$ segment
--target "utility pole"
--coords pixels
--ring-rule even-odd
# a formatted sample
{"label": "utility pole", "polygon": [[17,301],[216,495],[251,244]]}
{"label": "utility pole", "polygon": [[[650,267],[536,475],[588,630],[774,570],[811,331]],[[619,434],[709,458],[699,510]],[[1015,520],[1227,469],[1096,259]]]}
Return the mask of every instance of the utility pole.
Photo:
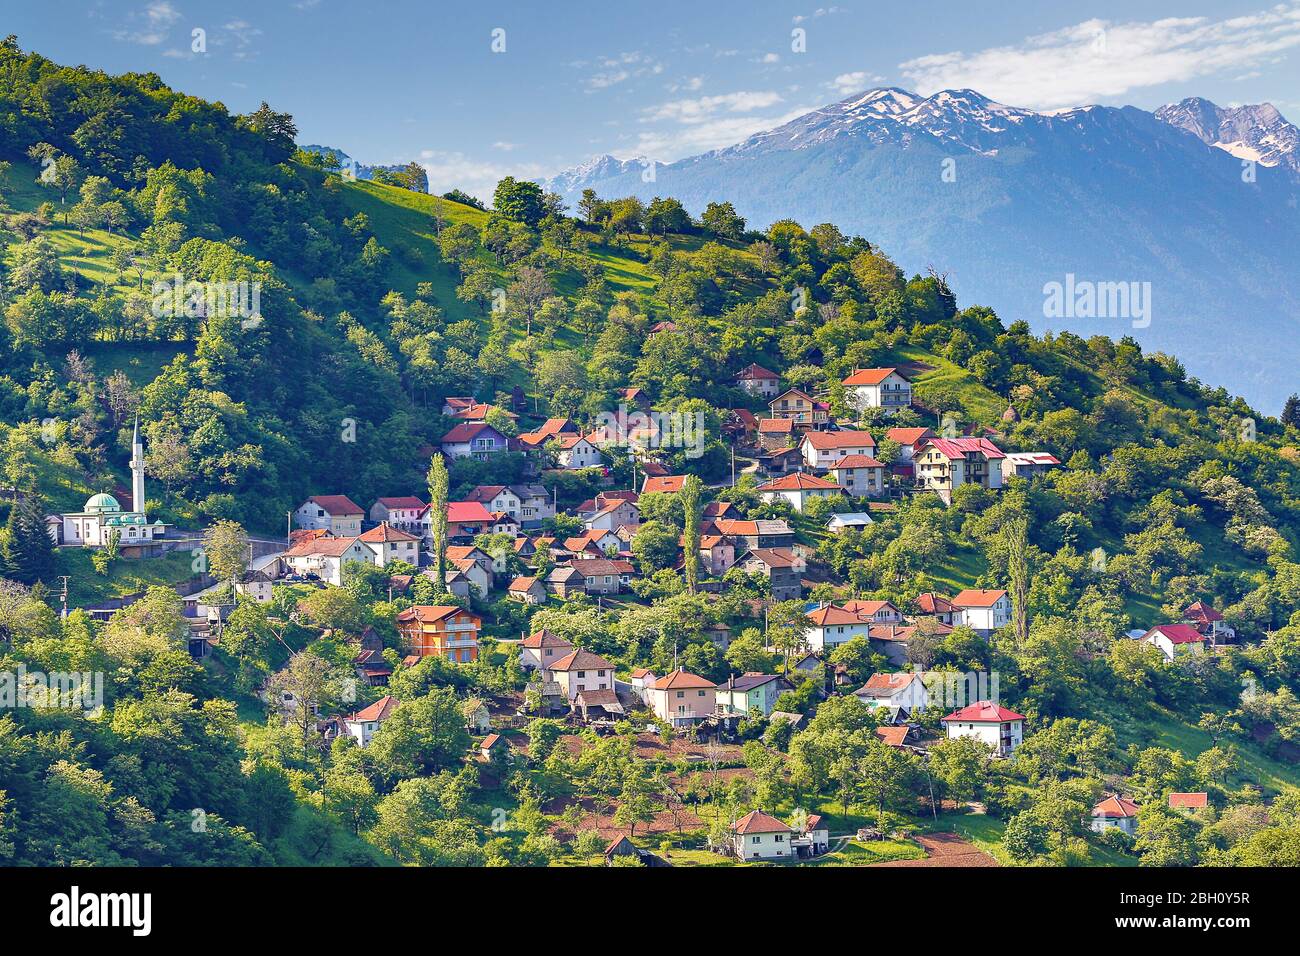
{"label": "utility pole", "polygon": [[66,619],[68,615],[67,600],[68,602],[68,585],[69,577],[65,575],[61,577],[62,585],[61,600],[62,604],[61,619]]}
{"label": "utility pole", "polygon": [[286,538],[286,548],[291,547],[292,521],[292,512],[286,512],[287,523]]}

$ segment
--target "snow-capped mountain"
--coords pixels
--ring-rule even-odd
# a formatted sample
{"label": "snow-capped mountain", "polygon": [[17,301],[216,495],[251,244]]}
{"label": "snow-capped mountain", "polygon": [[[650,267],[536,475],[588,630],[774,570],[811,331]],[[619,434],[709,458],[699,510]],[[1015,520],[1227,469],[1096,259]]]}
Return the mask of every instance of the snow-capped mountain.
{"label": "snow-capped mountain", "polygon": [[548,190],[563,194],[580,193],[585,183],[602,181],[617,177],[627,173],[640,173],[652,165],[654,161],[642,156],[621,160],[611,155],[602,155],[585,163],[562,172],[543,183]]}
{"label": "snow-capped mountain", "polygon": [[1222,108],[1205,99],[1193,97],[1159,108],[1154,114],[1161,120],[1191,133],[1207,144],[1221,149],[1240,159],[1252,160],[1269,167],[1283,166],[1300,175],[1300,129],[1286,120],[1271,103]]}
{"label": "snow-capped mountain", "polygon": [[[993,306],[1006,322],[1024,318],[1038,329],[1136,337],[1145,347],[1177,353],[1191,374],[1221,382],[1273,412],[1296,386],[1300,349],[1294,331],[1300,308],[1300,175],[1295,166],[1294,128],[1268,105],[1227,110],[1188,101],[1155,113],[1131,107],[1088,106],[1045,113],[1001,104],[970,90],[946,90],[927,97],[888,87],[856,94],[722,149],[659,166],[649,182],[642,162],[601,161],[553,178],[546,184],[573,203],[588,186],[605,198],[674,196],[697,216],[710,201],[730,200],[754,229],[788,217],[810,226],[828,221],[880,245],[911,274],[932,265],[945,272],[963,302]],[[1046,314],[1044,287],[1069,276],[1097,282],[1151,283],[1151,322],[1139,317],[1060,317]],[[1259,166],[1249,178],[1242,170],[1239,143],[1258,153]]]}

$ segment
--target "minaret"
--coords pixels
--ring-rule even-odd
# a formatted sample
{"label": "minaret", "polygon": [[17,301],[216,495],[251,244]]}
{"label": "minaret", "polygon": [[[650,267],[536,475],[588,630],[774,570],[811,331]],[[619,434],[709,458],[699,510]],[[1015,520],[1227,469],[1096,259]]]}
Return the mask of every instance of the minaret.
{"label": "minaret", "polygon": [[143,447],[140,436],[137,416],[134,426],[130,466],[132,473],[132,510],[143,515],[145,502],[144,491],[144,460]]}

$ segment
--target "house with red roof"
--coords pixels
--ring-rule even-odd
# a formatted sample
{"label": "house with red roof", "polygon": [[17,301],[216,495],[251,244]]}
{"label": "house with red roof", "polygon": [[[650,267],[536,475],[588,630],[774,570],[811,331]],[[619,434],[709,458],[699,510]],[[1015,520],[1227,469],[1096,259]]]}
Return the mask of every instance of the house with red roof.
{"label": "house with red roof", "polygon": [[756,433],[760,447],[767,451],[772,452],[788,449],[796,444],[796,431],[795,422],[791,419],[769,417],[757,420],[756,427]]}
{"label": "house with red roof", "polygon": [[615,690],[615,666],[604,658],[590,651],[578,648],[554,660],[543,668],[543,677],[558,682],[568,701],[573,702],[582,691]]}
{"label": "house with red roof", "polygon": [[1003,483],[1012,477],[1031,479],[1041,476],[1051,469],[1060,467],[1061,463],[1056,457],[1046,452],[1008,452],[1001,465]]}
{"label": "house with red roof", "polygon": [[321,495],[309,497],[294,513],[294,522],[300,529],[325,530],[336,536],[355,536],[360,534],[364,512],[362,508],[345,495]]}
{"label": "house with red roof", "polygon": [[1135,802],[1119,795],[1110,795],[1095,805],[1090,818],[1087,822],[1093,832],[1101,833],[1109,829],[1115,828],[1133,836],[1136,830],[1139,807]]}
{"label": "house with red roof", "polygon": [[573,644],[564,638],[543,629],[530,635],[520,642],[520,665],[529,670],[547,670],[550,664],[572,652],[575,648]]}
{"label": "house with red roof", "polygon": [[993,490],[1002,488],[1002,474],[1001,461],[1007,456],[988,439],[983,437],[937,438],[926,439],[914,458],[915,481],[919,486],[937,491],[946,503],[950,501],[951,493],[963,485],[974,484]]}
{"label": "house with red roof", "polygon": [[557,467],[567,470],[575,470],[600,467],[604,464],[604,458],[599,448],[593,442],[591,437],[578,434],[561,433],[548,440],[545,447],[554,449]]}
{"label": "house with red roof", "polygon": [[858,369],[843,380],[846,402],[860,413],[869,408],[880,408],[895,411],[909,407],[912,401],[912,386],[910,381],[898,368],[885,368]]}
{"label": "house with red roof", "polygon": [[810,431],[805,433],[799,447],[807,467],[819,471],[827,471],[836,463],[847,456],[873,457],[876,447],[875,439],[869,432],[849,429],[826,431]]}
{"label": "house with red roof", "polygon": [[450,459],[474,457],[480,461],[509,450],[509,439],[491,425],[484,422],[465,422],[457,425],[440,438],[440,446],[443,454]]}
{"label": "house with red roof", "polygon": [[805,641],[811,649],[819,653],[830,650],[857,637],[869,637],[871,621],[850,610],[834,604],[828,604],[806,613],[811,625],[805,633]]}
{"label": "house with red roof", "polygon": [[904,711],[909,714],[914,710],[924,710],[929,704],[928,690],[921,676],[915,672],[873,673],[866,683],[853,694],[870,708],[885,708],[896,713]]}
{"label": "house with red roof", "polygon": [[385,522],[398,529],[417,535],[422,535],[422,518],[427,508],[426,503],[416,496],[379,497],[369,510],[369,520],[377,524]]}
{"label": "house with red roof", "polygon": [[1190,624],[1206,637],[1211,645],[1234,641],[1236,636],[1235,629],[1225,623],[1224,616],[1206,602],[1196,601],[1183,611],[1183,623]]}
{"label": "house with red roof", "polygon": [[1173,792],[1168,795],[1168,804],[1171,809],[1189,811],[1194,811],[1208,808],[1208,792],[1189,792],[1185,793]]}
{"label": "house with red roof", "polygon": [[770,502],[787,501],[796,511],[803,512],[810,500],[821,498],[840,498],[845,492],[844,487],[837,482],[800,472],[772,479],[758,486],[755,491],[765,500]]}
{"label": "house with red roof", "polygon": [[292,573],[315,578],[335,586],[342,586],[342,568],[351,561],[374,564],[374,552],[354,537],[337,537],[330,534],[317,537],[305,537],[298,540],[282,554],[282,560]]}
{"label": "house with red roof", "polygon": [[885,430],[885,438],[896,443],[900,446],[897,463],[910,465],[914,457],[915,453],[926,440],[937,436],[929,427],[896,427]]}
{"label": "house with red roof", "polygon": [[360,746],[364,747],[368,745],[374,735],[400,704],[396,698],[386,695],[367,707],[343,718],[342,722],[347,732],[355,738]]}
{"label": "house with red roof", "polygon": [[640,494],[657,493],[676,493],[681,491],[687,475],[647,476],[644,481]]}
{"label": "house with red roof", "polygon": [[750,364],[734,376],[732,380],[735,386],[752,396],[768,399],[776,397],[780,392],[780,375],[756,364]]}
{"label": "house with red roof", "polygon": [[392,526],[385,521],[358,536],[357,541],[366,547],[373,556],[372,563],[382,568],[395,561],[400,561],[418,567],[420,559],[419,537]]}
{"label": "house with red roof", "polygon": [[459,501],[450,501],[447,506],[447,535],[449,539],[470,538],[489,531],[493,524],[492,514],[481,502]]}
{"label": "house with red roof", "polygon": [[773,418],[790,420],[799,426],[813,426],[827,423],[829,419],[829,406],[799,389],[791,388],[769,402],[770,413]]}
{"label": "house with red roof", "polygon": [[437,655],[454,662],[471,662],[477,659],[481,618],[473,612],[455,605],[414,605],[397,614],[396,627],[406,653],[420,657]]}
{"label": "house with red roof", "polygon": [[791,843],[795,831],[779,820],[759,810],[753,810],[733,823],[730,829],[730,851],[740,860],[791,859],[795,853]]}
{"label": "house with red roof", "polygon": [[983,637],[987,637],[996,631],[1010,623],[1012,611],[1011,601],[1006,591],[998,589],[968,589],[960,592],[951,599],[950,603],[954,610],[953,624],[964,625],[973,629]]}
{"label": "house with red roof", "polygon": [[662,719],[671,723],[676,727],[691,725],[713,714],[716,708],[716,685],[704,678],[681,669],[677,669],[657,679],[646,691],[651,709]]}
{"label": "house with red roof", "polygon": [[950,740],[959,737],[972,737],[987,744],[1004,756],[1013,752],[1023,741],[1024,716],[987,700],[981,700],[951,713],[940,720]]}
{"label": "house with red roof", "polygon": [[884,471],[885,467],[884,463],[869,455],[853,454],[844,456],[829,466],[829,477],[843,486],[848,494],[853,497],[878,497],[885,493]]}
{"label": "house with red roof", "polygon": [[1144,633],[1140,640],[1159,649],[1168,662],[1189,655],[1198,655],[1204,652],[1206,637],[1191,624],[1166,624],[1157,626]]}
{"label": "house with red roof", "polygon": [[950,599],[935,592],[926,592],[917,596],[914,603],[915,611],[914,616],[934,618],[939,624],[952,625],[959,612]]}

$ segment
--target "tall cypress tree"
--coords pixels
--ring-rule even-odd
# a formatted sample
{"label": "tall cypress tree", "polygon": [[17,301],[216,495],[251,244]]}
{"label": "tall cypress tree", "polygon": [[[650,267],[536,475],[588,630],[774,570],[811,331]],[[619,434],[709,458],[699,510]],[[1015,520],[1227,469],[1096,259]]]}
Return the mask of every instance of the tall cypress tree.
{"label": "tall cypress tree", "polygon": [[1286,401],[1280,418],[1281,422],[1285,425],[1296,427],[1300,427],[1300,396],[1293,393]]}
{"label": "tall cypress tree", "polygon": [[26,584],[32,584],[40,580],[52,580],[56,565],[54,547],[46,526],[43,502],[38,496],[28,495],[14,503],[6,523],[7,539],[4,545],[3,559],[0,563],[5,575]]}

